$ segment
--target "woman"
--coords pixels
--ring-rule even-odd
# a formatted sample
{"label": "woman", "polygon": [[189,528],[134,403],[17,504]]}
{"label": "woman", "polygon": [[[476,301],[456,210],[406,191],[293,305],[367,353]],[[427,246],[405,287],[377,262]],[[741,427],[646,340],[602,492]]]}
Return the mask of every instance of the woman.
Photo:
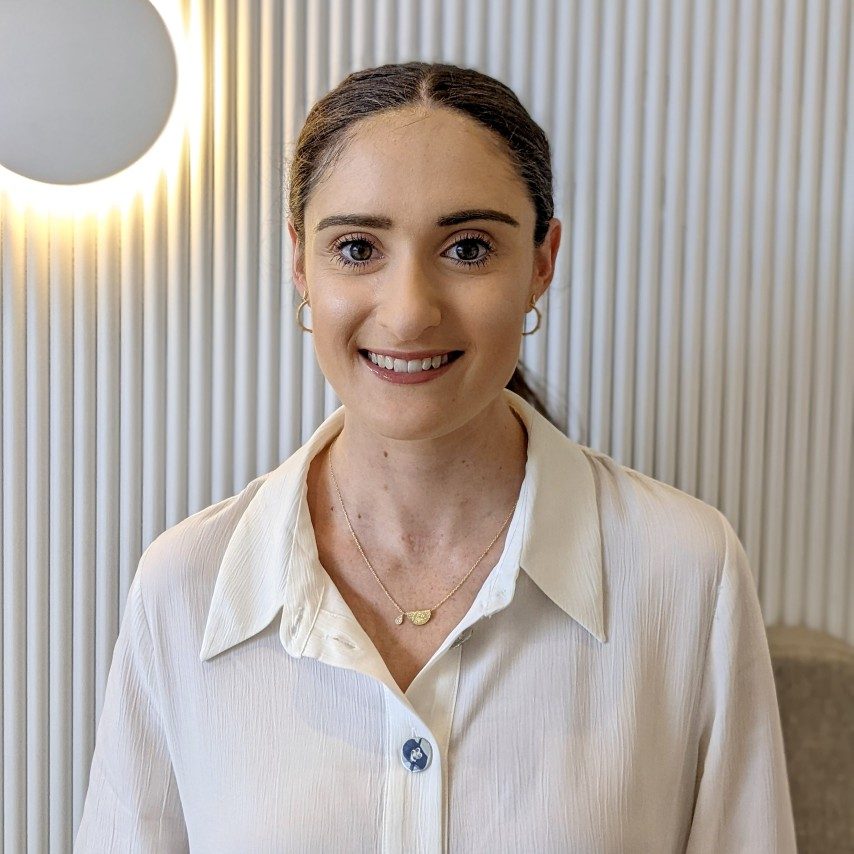
{"label": "woman", "polygon": [[543,414],[516,367],[524,321],[551,283],[562,227],[553,214],[549,142],[510,90],[490,76],[453,66],[406,63],[355,72],[312,107],[291,164],[289,194],[294,279],[320,367],[344,404],[278,469],[161,534],[144,553],[132,585],[108,681],[77,851],[365,851],[794,852],[795,843],[778,709],[764,626],[745,553],[730,523],[714,507],[568,439]]}

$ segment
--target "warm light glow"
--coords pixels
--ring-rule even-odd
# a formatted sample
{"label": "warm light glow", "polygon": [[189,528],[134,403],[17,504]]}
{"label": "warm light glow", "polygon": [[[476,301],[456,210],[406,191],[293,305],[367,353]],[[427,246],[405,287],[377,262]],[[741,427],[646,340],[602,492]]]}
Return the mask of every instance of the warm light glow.
{"label": "warm light glow", "polygon": [[177,70],[176,93],[172,109],[161,134],[150,148],[134,163],[117,173],[96,181],[71,185],[50,184],[25,177],[0,165],[0,200],[22,212],[57,217],[106,216],[114,207],[122,212],[133,203],[137,196],[155,187],[164,175],[171,181],[181,164],[180,156],[184,137],[189,134],[192,149],[200,127],[204,100],[201,37],[195,3],[193,3],[189,23],[185,25],[179,0],[149,0],[161,17],[173,44]]}

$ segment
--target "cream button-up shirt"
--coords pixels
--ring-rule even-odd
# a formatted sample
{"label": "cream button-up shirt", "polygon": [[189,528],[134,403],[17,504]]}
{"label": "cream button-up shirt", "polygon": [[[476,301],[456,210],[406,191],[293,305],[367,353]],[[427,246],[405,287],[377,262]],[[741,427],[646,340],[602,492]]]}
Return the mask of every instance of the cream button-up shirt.
{"label": "cream button-up shirt", "polygon": [[529,434],[525,477],[502,553],[467,613],[403,693],[320,563],[307,503],[306,475],[311,458],[343,427],[345,407],[337,409],[290,458],[243,489],[163,532],[144,552],[132,582],[111,664],[75,853],[192,851],[207,854],[282,852],[738,852],[786,854],[796,848],[779,713],[763,620],[746,553],[728,520],[713,506],[572,441],[520,397],[505,388],[505,399],[523,419]]}

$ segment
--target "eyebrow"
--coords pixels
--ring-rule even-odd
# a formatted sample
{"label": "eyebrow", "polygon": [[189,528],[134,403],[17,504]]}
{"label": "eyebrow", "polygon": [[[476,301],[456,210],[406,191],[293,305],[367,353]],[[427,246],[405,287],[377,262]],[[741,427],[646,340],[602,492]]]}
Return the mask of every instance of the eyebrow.
{"label": "eyebrow", "polygon": [[[507,213],[493,209],[468,209],[454,212],[441,217],[435,222],[436,227],[447,227],[475,220],[486,220],[500,222],[518,227],[518,221]],[[391,218],[364,214],[337,214],[323,218],[318,224],[315,230],[317,232],[332,226],[353,226],[377,229],[393,229],[393,223]]]}

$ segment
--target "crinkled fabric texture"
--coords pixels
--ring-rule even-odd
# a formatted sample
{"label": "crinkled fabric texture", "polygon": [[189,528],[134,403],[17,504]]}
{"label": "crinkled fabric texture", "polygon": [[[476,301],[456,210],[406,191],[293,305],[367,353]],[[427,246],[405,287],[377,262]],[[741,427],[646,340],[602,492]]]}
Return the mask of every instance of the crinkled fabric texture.
{"label": "crinkled fabric texture", "polygon": [[[787,854],[796,848],[778,705],[764,624],[747,557],[729,521],[708,504],[569,440],[512,392],[507,400],[524,419],[529,434],[526,476],[503,551],[468,613],[403,694],[319,562],[306,500],[305,475],[310,458],[342,427],[342,407],[282,466],[161,534],[146,550],[133,579],[112,661],[75,851],[79,854],[114,852],[438,852],[738,852]],[[433,751],[428,767],[415,773],[402,762],[402,746],[411,738],[426,739]]]}

